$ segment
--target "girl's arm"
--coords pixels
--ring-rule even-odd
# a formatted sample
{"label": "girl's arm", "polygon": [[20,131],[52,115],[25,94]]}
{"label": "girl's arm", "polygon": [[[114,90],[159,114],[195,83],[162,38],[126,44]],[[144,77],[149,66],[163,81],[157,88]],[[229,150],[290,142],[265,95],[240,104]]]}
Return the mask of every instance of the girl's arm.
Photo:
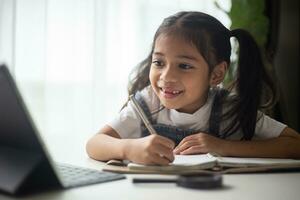
{"label": "girl's arm", "polygon": [[115,130],[108,126],[105,126],[95,135],[91,138],[89,140],[86,145],[86,149],[88,156],[96,160],[106,161],[112,159],[118,159],[122,160],[126,158],[125,153],[126,145],[127,147],[129,141],[127,140],[121,140],[119,135]]}
{"label": "girl's arm", "polygon": [[277,138],[268,139],[264,140],[242,141],[225,141],[223,147],[225,147],[221,151],[224,155],[231,156],[254,157],[259,157],[294,158],[300,158],[300,135],[294,130],[288,127],[286,127]]}
{"label": "girl's arm", "polygon": [[151,135],[146,137],[135,139],[121,139],[119,134],[111,127],[106,125],[105,127],[101,129],[99,133],[94,136],[87,142],[86,149],[87,152],[90,157],[96,160],[106,161],[111,159],[130,160],[136,163],[145,164],[153,164],[166,165],[174,160],[173,149],[175,145],[174,142],[164,137],[157,135]]}
{"label": "girl's arm", "polygon": [[222,156],[250,157],[262,157],[285,158],[300,158],[300,135],[296,131],[292,129],[287,127],[282,132],[279,137],[270,139],[263,140],[241,141],[226,140],[217,138],[203,133],[196,134],[185,138],[175,149],[174,152],[177,154],[192,154],[214,152]]}

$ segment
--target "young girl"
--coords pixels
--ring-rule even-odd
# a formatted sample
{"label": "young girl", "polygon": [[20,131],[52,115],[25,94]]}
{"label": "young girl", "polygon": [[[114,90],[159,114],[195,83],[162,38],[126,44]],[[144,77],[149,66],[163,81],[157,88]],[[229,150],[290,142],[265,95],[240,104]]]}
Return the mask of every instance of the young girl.
{"label": "young girl", "polygon": [[[87,152],[90,157],[97,160],[124,159],[143,164],[151,164],[166,165],[174,160],[174,154],[199,154],[213,152],[223,156],[300,158],[300,137],[298,133],[285,125],[270,118],[258,110],[274,103],[272,93],[274,89],[265,71],[258,47],[249,33],[242,29],[238,29],[230,31],[212,16],[199,12],[180,12],[165,19],[155,34],[152,50],[147,58],[138,66],[136,74],[129,87],[129,95],[134,94],[157,133],[150,135],[130,101],[124,107],[116,118],[105,126],[87,142]],[[231,50],[230,37],[235,37],[239,43],[239,58],[236,78],[231,87],[225,90],[220,86],[229,67]],[[264,97],[270,97],[267,104]],[[270,95],[266,95],[265,91],[269,91]]]}

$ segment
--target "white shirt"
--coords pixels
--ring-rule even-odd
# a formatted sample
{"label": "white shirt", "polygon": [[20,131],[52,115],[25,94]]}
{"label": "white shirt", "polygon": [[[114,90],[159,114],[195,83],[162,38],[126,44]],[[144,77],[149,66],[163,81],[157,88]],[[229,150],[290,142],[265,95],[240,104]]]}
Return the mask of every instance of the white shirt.
{"label": "white shirt", "polygon": [[[174,109],[169,109],[165,108],[157,113],[153,115],[154,120],[158,123],[175,126],[180,128],[187,129],[187,128],[197,130],[203,131],[208,130],[209,123],[209,119],[213,101],[215,96],[216,90],[210,90],[206,103],[200,108],[192,114],[185,113],[179,112]],[[126,107],[122,109],[118,115],[111,121],[107,124],[111,127],[119,134],[121,138],[137,138],[141,137],[141,120],[137,113],[130,102],[129,102]],[[285,124],[279,122],[260,112],[258,113],[263,115],[261,117],[257,122],[255,132],[253,139],[261,139],[274,138],[279,136],[282,131],[286,126]],[[141,95],[148,106],[151,112],[160,109],[160,103],[158,98],[150,86],[149,86],[141,91]],[[242,131],[238,131],[226,139],[238,140],[242,138]],[[220,128],[222,132],[225,128],[226,124],[230,122],[221,122]]]}

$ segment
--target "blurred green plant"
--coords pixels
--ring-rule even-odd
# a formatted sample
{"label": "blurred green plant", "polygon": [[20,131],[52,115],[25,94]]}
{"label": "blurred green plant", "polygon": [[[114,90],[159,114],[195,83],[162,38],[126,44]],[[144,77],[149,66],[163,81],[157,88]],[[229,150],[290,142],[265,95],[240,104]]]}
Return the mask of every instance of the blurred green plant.
{"label": "blurred green plant", "polygon": [[[230,18],[232,23],[230,29],[231,30],[238,28],[241,28],[249,31],[256,41],[261,50],[264,61],[266,62],[265,55],[265,45],[267,41],[267,37],[269,28],[269,19],[264,15],[265,7],[265,0],[231,0],[231,4],[232,4],[231,8],[228,12],[221,8],[221,6],[215,0],[215,5],[220,9],[224,11]],[[234,79],[237,65],[238,44],[234,40],[232,48],[233,54],[231,62],[231,66],[229,69],[224,81],[225,87]]]}
{"label": "blurred green plant", "polygon": [[232,0],[232,5],[231,10],[227,13],[230,18],[232,22],[230,29],[242,28],[245,29],[251,33],[252,35],[256,40],[258,44],[263,49],[266,43],[269,25],[269,21],[267,17],[266,17],[264,13],[265,9],[265,1],[261,0]]}

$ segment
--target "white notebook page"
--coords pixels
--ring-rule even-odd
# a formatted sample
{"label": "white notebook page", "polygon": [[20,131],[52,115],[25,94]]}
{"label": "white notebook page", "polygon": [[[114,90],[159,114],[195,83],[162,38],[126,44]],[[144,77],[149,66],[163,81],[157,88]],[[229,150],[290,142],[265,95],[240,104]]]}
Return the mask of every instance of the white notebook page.
{"label": "white notebook page", "polygon": [[218,163],[222,164],[241,165],[253,166],[270,165],[287,165],[291,164],[300,165],[300,160],[290,159],[285,159],[267,158],[247,158],[229,157],[218,157],[217,159]]}
{"label": "white notebook page", "polygon": [[209,154],[200,154],[198,155],[175,155],[175,158],[172,164],[173,165],[186,165],[184,166],[195,165],[203,164],[207,163],[216,162],[217,159]]}

